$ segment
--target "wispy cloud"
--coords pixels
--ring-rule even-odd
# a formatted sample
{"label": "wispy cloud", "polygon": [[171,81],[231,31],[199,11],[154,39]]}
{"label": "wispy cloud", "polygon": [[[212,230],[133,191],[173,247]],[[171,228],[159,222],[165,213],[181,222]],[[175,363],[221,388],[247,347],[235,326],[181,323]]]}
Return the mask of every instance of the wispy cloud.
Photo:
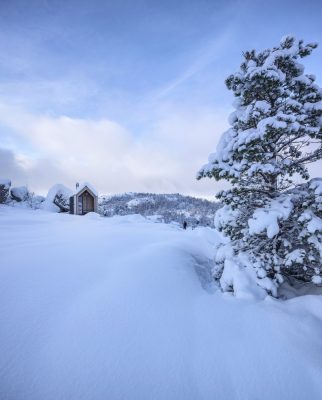
{"label": "wispy cloud", "polygon": [[184,83],[198,73],[202,72],[204,69],[217,60],[221,58],[225,48],[229,45],[232,37],[232,29],[227,29],[224,34],[218,36],[205,46],[191,53],[190,57],[191,61],[190,65],[183,70],[182,73],[171,81],[167,83],[156,93],[155,98],[159,99],[168,95],[176,88]]}

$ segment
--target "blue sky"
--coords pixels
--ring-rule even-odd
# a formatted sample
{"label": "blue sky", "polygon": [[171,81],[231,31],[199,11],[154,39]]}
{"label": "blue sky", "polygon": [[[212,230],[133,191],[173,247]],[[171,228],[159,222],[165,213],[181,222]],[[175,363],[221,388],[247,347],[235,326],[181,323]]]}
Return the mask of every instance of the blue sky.
{"label": "blue sky", "polygon": [[[225,87],[224,79],[239,67],[242,51],[254,48],[261,49],[276,45],[283,35],[290,33],[307,41],[322,42],[321,18],[322,2],[318,1],[180,1],[24,0],[0,0],[0,176],[11,178],[16,185],[27,184],[34,190],[44,192],[57,181],[72,186],[76,180],[89,180],[105,193],[131,191],[179,192],[201,196],[212,196],[223,184],[211,181],[195,182],[195,173],[214,149],[221,132],[226,129],[233,98]],[[322,74],[321,69],[322,51],[319,47],[305,62],[307,72],[315,73],[321,86]]]}

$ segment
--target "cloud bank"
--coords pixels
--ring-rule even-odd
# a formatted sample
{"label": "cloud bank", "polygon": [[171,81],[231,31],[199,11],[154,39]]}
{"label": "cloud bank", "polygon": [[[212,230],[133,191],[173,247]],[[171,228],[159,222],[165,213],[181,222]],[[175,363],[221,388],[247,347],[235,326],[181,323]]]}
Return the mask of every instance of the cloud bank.
{"label": "cloud bank", "polygon": [[[117,193],[127,191],[162,192],[179,192],[193,195],[210,196],[215,193],[218,188],[214,182],[197,182],[195,178],[196,172],[205,161],[210,149],[214,148],[218,137],[225,128],[223,111],[175,109],[171,105],[171,110],[163,111],[162,115],[155,116],[147,132],[140,135],[135,134],[117,122],[105,118],[96,120],[73,118],[65,116],[47,116],[34,114],[17,108],[0,105],[0,123],[3,130],[10,130],[11,149],[1,146],[1,175],[10,178],[17,184],[27,184],[34,190],[44,193],[53,184],[59,182],[72,186],[78,181],[86,180],[95,184],[101,193]],[[23,151],[24,146],[29,151]]]}

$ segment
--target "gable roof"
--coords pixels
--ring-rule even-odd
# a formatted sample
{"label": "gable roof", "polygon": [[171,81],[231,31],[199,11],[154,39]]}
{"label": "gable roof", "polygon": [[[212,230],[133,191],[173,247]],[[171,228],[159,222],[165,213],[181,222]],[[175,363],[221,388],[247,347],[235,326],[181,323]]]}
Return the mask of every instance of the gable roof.
{"label": "gable roof", "polygon": [[88,189],[94,196],[98,196],[98,194],[96,190],[92,185],[87,182],[83,182],[85,183],[80,184],[78,188],[74,191],[73,195],[77,195],[85,189]]}

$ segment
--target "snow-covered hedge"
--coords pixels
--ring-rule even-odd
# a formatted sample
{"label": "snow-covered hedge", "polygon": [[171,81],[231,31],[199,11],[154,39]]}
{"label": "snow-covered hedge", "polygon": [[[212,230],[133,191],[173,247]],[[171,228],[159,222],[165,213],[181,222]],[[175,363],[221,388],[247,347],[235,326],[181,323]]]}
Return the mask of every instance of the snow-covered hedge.
{"label": "snow-covered hedge", "polygon": [[11,184],[11,181],[8,179],[0,179],[0,204],[2,204],[6,202],[8,198]]}
{"label": "snow-covered hedge", "polygon": [[8,179],[0,179],[0,204],[4,204],[8,200],[11,183],[12,182]]}

